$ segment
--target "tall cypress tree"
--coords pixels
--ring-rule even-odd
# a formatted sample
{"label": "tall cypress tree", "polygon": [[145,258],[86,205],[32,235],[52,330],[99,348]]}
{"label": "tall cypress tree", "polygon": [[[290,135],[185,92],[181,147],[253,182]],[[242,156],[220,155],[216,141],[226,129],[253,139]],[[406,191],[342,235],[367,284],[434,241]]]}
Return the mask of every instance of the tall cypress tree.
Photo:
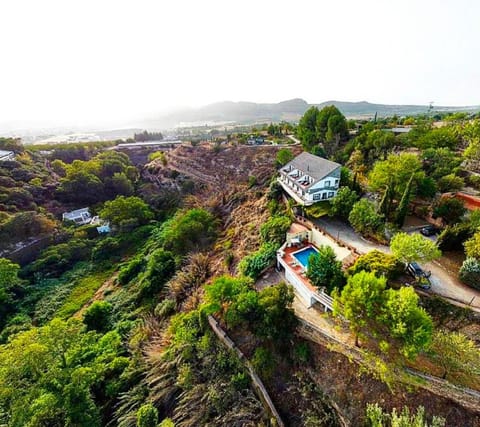
{"label": "tall cypress tree", "polygon": [[414,176],[414,174],[412,174],[408,182],[399,205],[397,211],[395,222],[398,226],[398,227],[402,227],[405,221],[406,216],[408,211],[408,207],[410,199],[411,190]]}

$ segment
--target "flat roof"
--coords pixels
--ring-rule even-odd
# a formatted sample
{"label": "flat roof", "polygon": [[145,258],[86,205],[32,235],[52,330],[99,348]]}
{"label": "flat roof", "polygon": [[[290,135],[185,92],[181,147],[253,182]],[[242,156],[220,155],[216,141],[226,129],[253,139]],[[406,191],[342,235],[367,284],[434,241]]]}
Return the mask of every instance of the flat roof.
{"label": "flat roof", "polygon": [[303,225],[299,223],[293,222],[295,223],[292,223],[288,231],[286,232],[289,234],[295,234],[303,232],[309,231],[309,229]]}

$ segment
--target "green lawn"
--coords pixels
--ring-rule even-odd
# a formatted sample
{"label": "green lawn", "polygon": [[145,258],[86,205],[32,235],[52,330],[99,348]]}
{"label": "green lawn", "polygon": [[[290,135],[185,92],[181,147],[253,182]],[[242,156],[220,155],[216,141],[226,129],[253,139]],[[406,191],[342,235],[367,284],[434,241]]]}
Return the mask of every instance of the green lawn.
{"label": "green lawn", "polygon": [[323,216],[328,215],[331,209],[331,206],[329,201],[321,201],[305,208],[305,213],[306,211],[307,216],[312,218],[317,219]]}

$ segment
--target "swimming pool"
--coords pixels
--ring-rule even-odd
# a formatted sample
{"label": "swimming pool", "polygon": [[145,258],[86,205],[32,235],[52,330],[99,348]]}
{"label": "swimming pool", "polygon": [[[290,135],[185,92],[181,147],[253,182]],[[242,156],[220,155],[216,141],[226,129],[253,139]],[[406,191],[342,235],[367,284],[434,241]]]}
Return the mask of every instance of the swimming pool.
{"label": "swimming pool", "polygon": [[313,254],[317,254],[319,252],[314,248],[315,247],[309,246],[297,252],[292,253],[292,256],[297,259],[300,264],[305,268],[308,268],[308,261],[309,257]]}

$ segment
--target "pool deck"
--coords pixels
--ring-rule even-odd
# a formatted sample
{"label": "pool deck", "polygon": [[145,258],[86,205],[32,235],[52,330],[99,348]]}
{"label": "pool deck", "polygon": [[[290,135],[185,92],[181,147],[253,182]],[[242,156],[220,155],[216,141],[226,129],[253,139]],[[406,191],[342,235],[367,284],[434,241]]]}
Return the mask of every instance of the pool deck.
{"label": "pool deck", "polygon": [[306,248],[311,247],[319,251],[313,244],[309,243],[307,244],[289,247],[284,248],[284,255],[282,258],[288,265],[289,267],[308,289],[313,292],[318,292],[318,288],[314,287],[306,277],[305,274],[305,270],[302,265],[300,265],[298,261],[292,254],[298,251]]}

